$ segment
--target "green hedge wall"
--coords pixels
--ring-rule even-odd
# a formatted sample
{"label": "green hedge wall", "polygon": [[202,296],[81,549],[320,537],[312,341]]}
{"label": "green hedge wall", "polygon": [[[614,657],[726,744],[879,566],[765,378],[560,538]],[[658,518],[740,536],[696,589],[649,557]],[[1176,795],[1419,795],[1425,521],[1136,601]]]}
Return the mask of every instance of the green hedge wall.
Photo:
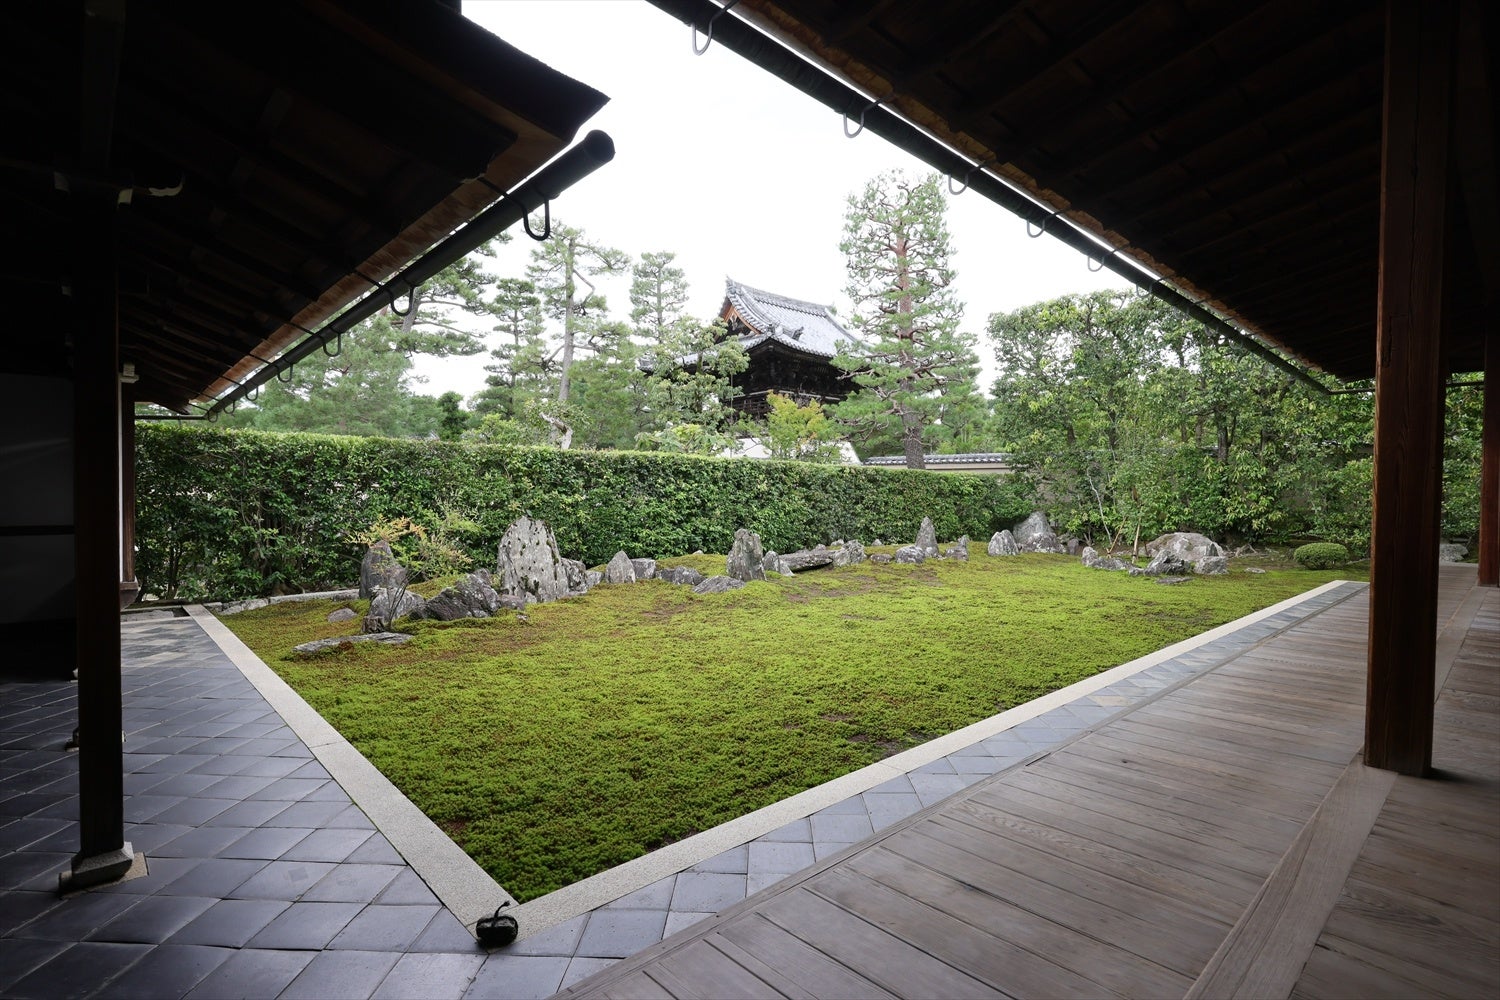
{"label": "green hedge wall", "polygon": [[622,548],[634,557],[664,558],[702,550],[727,552],[736,527],[757,530],[767,548],[784,552],[839,538],[912,540],[923,516],[932,517],[940,539],[983,538],[1024,518],[1032,508],[1029,489],[1020,479],[628,452],[566,452],[542,448],[466,445],[443,442],[222,430],[189,425],[141,425],[137,437],[137,572],[144,589],[166,597],[225,598],[350,586],[356,581],[361,549],[350,537],[382,518],[407,517],[433,530],[447,519],[451,536],[482,566],[493,566],[496,543],[509,523],[524,514],[547,521],[564,555],[598,566]]}

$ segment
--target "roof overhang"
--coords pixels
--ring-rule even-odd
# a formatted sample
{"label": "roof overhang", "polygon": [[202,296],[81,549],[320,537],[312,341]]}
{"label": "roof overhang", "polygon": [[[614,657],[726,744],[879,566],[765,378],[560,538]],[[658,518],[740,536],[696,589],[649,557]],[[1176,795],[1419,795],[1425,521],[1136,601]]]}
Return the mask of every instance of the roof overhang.
{"label": "roof overhang", "polygon": [[[20,313],[11,319],[35,344],[28,370],[66,372],[68,289],[87,260],[74,219],[81,199],[117,203],[121,358],[137,368],[136,398],[176,408],[226,393],[484,210],[561,152],[607,98],[494,37],[437,0],[275,0],[239,9],[195,2],[23,3],[2,14],[12,44],[1,73],[10,128],[0,172],[8,234],[30,263],[0,278]],[[111,86],[89,86],[102,67],[115,73]]]}

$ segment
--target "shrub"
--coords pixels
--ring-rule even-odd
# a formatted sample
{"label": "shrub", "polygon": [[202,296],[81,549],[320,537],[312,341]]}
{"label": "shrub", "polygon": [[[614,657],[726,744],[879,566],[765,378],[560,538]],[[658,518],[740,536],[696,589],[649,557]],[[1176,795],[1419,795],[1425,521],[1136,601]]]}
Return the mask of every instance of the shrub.
{"label": "shrub", "polygon": [[1349,558],[1349,551],[1344,545],[1327,542],[1316,542],[1302,545],[1294,551],[1293,556],[1295,563],[1306,570],[1324,570],[1348,562]]}
{"label": "shrub", "polygon": [[984,476],[633,452],[560,451],[547,448],[222,430],[203,426],[140,426],[137,438],[137,571],[144,588],[166,596],[204,599],[345,586],[355,579],[363,549],[357,539],[378,528],[389,531],[399,518],[404,539],[439,539],[482,566],[493,566],[496,544],[510,522],[525,514],[548,522],[564,555],[596,566],[622,548],[634,556],[664,558],[694,551],[726,552],[739,526],[758,531],[767,547],[784,552],[838,539],[913,539],[923,516],[932,517],[940,539],[984,538],[1023,519],[1033,508],[1033,494],[1024,480]]}

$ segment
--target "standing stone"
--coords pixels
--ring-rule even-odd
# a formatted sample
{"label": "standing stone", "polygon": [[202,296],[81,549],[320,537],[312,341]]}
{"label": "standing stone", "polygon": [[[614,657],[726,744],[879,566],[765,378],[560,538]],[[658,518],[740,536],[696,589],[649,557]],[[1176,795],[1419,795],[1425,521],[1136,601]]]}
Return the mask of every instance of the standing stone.
{"label": "standing stone", "polygon": [[584,594],[590,589],[591,584],[588,576],[589,572],[582,561],[564,558],[562,561],[569,594]]}
{"label": "standing stone", "polygon": [[622,549],[615,554],[605,568],[603,576],[603,582],[609,584],[632,584],[636,582],[636,577],[633,563]]}
{"label": "standing stone", "polygon": [[726,560],[726,575],[740,581],[765,580],[765,574],[763,566],[764,553],[759,535],[749,529],[736,529],[732,546]]}
{"label": "standing stone", "polygon": [[497,569],[494,578],[495,589],[501,594],[522,596],[528,603],[552,601],[567,595],[570,589],[566,571],[553,534],[543,521],[522,517],[508,527],[498,544]]}
{"label": "standing stone", "polygon": [[926,559],[926,554],[923,548],[917,545],[899,547],[894,554],[894,561],[898,563],[915,564],[921,563]]}
{"label": "standing stone", "polygon": [[867,556],[864,545],[857,540],[849,540],[834,553],[833,566],[837,567],[842,566],[855,565],[864,562]]}
{"label": "standing stone", "polygon": [[630,559],[637,581],[651,580],[657,577],[658,573],[656,560],[647,558]]}
{"label": "standing stone", "polygon": [[421,618],[425,616],[426,601],[418,594],[398,588],[393,591],[382,587],[376,589],[371,599],[370,609],[362,624],[362,632],[373,633],[386,631],[392,623],[403,617]]}
{"label": "standing stone", "polygon": [[586,570],[585,575],[586,589],[591,589],[601,583],[603,579],[603,572],[595,570]]}
{"label": "standing stone", "polygon": [[987,549],[988,554],[992,556],[1011,556],[1019,554],[1019,549],[1013,534],[1008,530],[1002,530],[994,534],[989,542]]}
{"label": "standing stone", "polygon": [[406,584],[408,577],[406,569],[401,566],[394,556],[389,542],[383,539],[371,544],[362,561],[358,594],[359,598],[372,598],[377,588],[397,589]]}
{"label": "standing stone", "polygon": [[702,573],[689,566],[677,566],[659,573],[660,578],[677,585],[694,586],[702,582],[705,578]]}
{"label": "standing stone", "polygon": [[1035,510],[1025,521],[1015,527],[1013,535],[1020,552],[1034,552],[1063,553],[1065,549],[1054,532],[1044,512]]}
{"label": "standing stone", "polygon": [[934,558],[939,555],[939,551],[934,527],[930,518],[924,517],[922,521],[914,545],[921,550],[924,558]]}
{"label": "standing stone", "polygon": [[1091,546],[1085,546],[1081,553],[1081,562],[1086,567],[1091,567],[1099,557],[1099,553]]}

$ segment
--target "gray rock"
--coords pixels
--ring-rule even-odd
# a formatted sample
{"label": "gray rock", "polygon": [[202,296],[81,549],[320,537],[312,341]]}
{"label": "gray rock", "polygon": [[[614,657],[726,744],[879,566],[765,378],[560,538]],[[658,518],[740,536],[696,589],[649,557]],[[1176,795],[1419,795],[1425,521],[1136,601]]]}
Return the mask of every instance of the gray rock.
{"label": "gray rock", "polygon": [[1194,572],[1199,575],[1225,575],[1229,572],[1226,556],[1207,556],[1194,564]]}
{"label": "gray rock", "polygon": [[603,582],[607,584],[632,584],[636,582],[636,577],[633,563],[622,549],[615,554],[605,568],[603,575]]}
{"label": "gray rock", "polygon": [[490,574],[483,569],[463,576],[452,586],[448,587],[426,603],[425,612],[428,618],[444,621],[449,621],[472,617],[489,617],[499,607],[499,595],[493,588]]}
{"label": "gray rock", "polygon": [[766,552],[762,560],[762,568],[768,574],[774,572],[782,576],[794,576],[794,571],[787,561],[773,550]]}
{"label": "gray rock", "polygon": [[1464,545],[1451,543],[1439,544],[1438,555],[1438,562],[1443,563],[1456,563],[1461,562],[1468,556],[1468,550]]}
{"label": "gray rock", "polygon": [[852,565],[856,565],[868,558],[863,544],[857,540],[850,540],[834,551],[833,566],[838,567]]}
{"label": "gray rock", "polygon": [[868,561],[874,564],[890,564],[893,560],[892,555],[885,553],[876,553],[868,556]]}
{"label": "gray rock", "polygon": [[1099,559],[1099,552],[1091,546],[1085,546],[1080,555],[1080,561],[1086,567],[1092,567],[1093,563]]}
{"label": "gray rock", "polygon": [[589,572],[582,561],[564,558],[562,562],[569,592],[571,594],[577,594],[586,593],[592,585],[588,577]]}
{"label": "gray rock", "polygon": [[899,547],[893,556],[896,563],[915,564],[925,562],[926,554],[922,547],[915,545]]}
{"label": "gray rock", "polygon": [[875,547],[882,546],[885,544],[882,539],[878,537],[870,544]]}
{"label": "gray rock", "polygon": [[326,618],[328,622],[333,623],[353,620],[359,616],[352,608],[344,607],[331,612]]}
{"label": "gray rock", "polygon": [[797,572],[829,566],[835,564],[836,552],[821,545],[809,550],[801,550],[778,557],[792,571]]}
{"label": "gray rock", "polygon": [[1174,532],[1162,535],[1146,543],[1145,549],[1147,554],[1153,558],[1163,551],[1169,551],[1175,554],[1180,561],[1191,564],[1195,564],[1204,558],[1226,556],[1225,552],[1221,546],[1202,534],[1186,532]]}
{"label": "gray rock", "polygon": [[660,578],[676,585],[695,586],[703,582],[705,578],[703,574],[694,568],[686,566],[680,566],[658,572]]}
{"label": "gray rock", "polygon": [[1266,570],[1260,567],[1247,567],[1243,572],[1250,574],[1264,574]]}
{"label": "gray rock", "polygon": [[726,575],[741,581],[765,580],[765,573],[762,563],[764,556],[760,538],[755,532],[742,528],[735,531],[733,544],[726,558]]}
{"label": "gray rock", "polygon": [[585,573],[585,581],[587,585],[586,589],[591,589],[601,583],[603,579],[603,572],[595,570],[587,570]]}
{"label": "gray rock", "polygon": [[942,558],[958,561],[967,562],[969,558],[969,538],[965,535],[960,537],[959,541],[943,551]]}
{"label": "gray rock", "polygon": [[558,599],[568,594],[570,590],[567,572],[553,534],[543,521],[522,517],[509,526],[499,542],[497,552],[497,569],[493,579],[494,589],[501,594],[522,596],[528,602],[544,602]]}
{"label": "gray rock", "polygon": [[1019,552],[1033,552],[1064,553],[1065,549],[1052,528],[1044,512],[1036,510],[1024,521],[1015,527],[1012,533]]}
{"label": "gray rock", "polygon": [[1176,585],[1189,582],[1190,577],[1184,576],[1162,576],[1155,579],[1155,583],[1161,585]]}
{"label": "gray rock", "polygon": [[994,533],[988,544],[987,551],[990,556],[1010,556],[1019,554],[1019,548],[1013,535],[1008,529]]}
{"label": "gray rock", "polygon": [[499,595],[497,606],[497,610],[504,609],[521,612],[525,607],[527,603],[524,598],[518,595]]}
{"label": "gray rock", "polygon": [[656,560],[647,558],[636,558],[631,560],[637,582],[657,578],[658,573]]}
{"label": "gray rock", "polygon": [[407,570],[398,563],[388,541],[381,539],[370,545],[361,563],[358,598],[372,598],[376,588],[396,589],[408,583]]}
{"label": "gray rock", "polygon": [[745,587],[745,581],[726,575],[716,575],[705,579],[692,588],[694,594],[715,594]]}
{"label": "gray rock", "polygon": [[1191,573],[1193,564],[1171,549],[1164,549],[1156,553],[1144,570],[1144,574],[1153,576],[1180,575]]}
{"label": "gray rock", "polygon": [[300,644],[294,647],[294,652],[302,654],[311,654],[332,648],[364,642],[378,642],[388,644],[402,644],[413,637],[409,634],[385,631],[348,636],[327,638]]}
{"label": "gray rock", "polygon": [[386,632],[392,623],[404,617],[421,618],[425,616],[425,599],[413,592],[404,589],[390,590],[382,587],[376,589],[372,597],[369,612],[364,621],[362,630],[366,633]]}
{"label": "gray rock", "polygon": [[224,604],[217,612],[220,617],[239,613],[245,611],[254,610],[268,606],[271,602],[264,598],[252,598],[246,600]]}
{"label": "gray rock", "polygon": [[914,545],[921,550],[924,558],[934,558],[939,555],[939,551],[934,527],[930,518],[924,517],[921,523]]}

